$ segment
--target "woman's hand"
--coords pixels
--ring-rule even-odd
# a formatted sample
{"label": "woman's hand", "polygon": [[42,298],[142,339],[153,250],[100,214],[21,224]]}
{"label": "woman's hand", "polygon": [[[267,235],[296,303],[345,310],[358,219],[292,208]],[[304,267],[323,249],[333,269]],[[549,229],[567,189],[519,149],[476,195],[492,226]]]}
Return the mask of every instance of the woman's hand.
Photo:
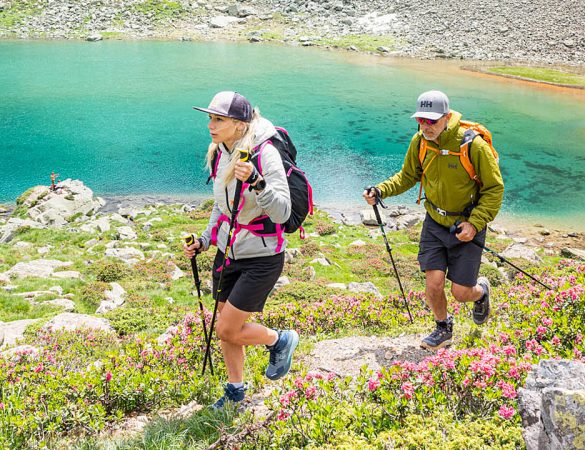
{"label": "woman's hand", "polygon": [[234,172],[235,178],[243,182],[245,182],[252,174],[254,170],[254,165],[250,162],[238,161],[235,166],[235,170]]}
{"label": "woman's hand", "polygon": [[183,243],[183,247],[184,253],[187,258],[191,259],[197,254],[204,250],[199,239],[195,239],[193,244],[189,245],[185,243]]}

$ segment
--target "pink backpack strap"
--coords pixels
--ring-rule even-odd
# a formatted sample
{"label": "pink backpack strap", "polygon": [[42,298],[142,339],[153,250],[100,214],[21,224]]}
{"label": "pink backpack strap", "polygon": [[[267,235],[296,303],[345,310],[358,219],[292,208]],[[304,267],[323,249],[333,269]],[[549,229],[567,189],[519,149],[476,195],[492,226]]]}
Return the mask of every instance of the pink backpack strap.
{"label": "pink backpack strap", "polygon": [[271,140],[266,140],[261,144],[253,150],[254,154],[254,156],[257,160],[257,168],[259,172],[261,175],[263,174],[261,158],[262,152],[263,149],[269,144],[273,145]]}

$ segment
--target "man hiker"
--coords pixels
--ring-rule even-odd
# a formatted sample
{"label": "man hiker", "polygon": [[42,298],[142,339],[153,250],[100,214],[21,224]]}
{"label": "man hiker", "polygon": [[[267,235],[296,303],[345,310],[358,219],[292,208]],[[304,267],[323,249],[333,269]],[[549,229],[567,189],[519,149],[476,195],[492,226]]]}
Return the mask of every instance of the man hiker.
{"label": "man hiker", "polygon": [[377,195],[383,198],[403,193],[420,181],[419,203],[424,188],[426,215],[421,232],[418,259],[421,271],[425,272],[427,302],[434,315],[436,326],[435,330],[422,340],[421,347],[434,350],[450,345],[453,331],[453,317],[448,314],[445,290],[445,277],[451,281],[451,292],[456,301],[463,302],[473,302],[473,321],[479,325],[487,321],[490,310],[490,285],[487,278],[478,276],[482,252],[482,248],[469,242],[473,240],[483,245],[485,241],[487,224],[494,219],[500,209],[503,197],[504,186],[495,151],[482,136],[473,130],[479,127],[489,134],[484,128],[477,124],[462,121],[460,112],[450,110],[448,97],[440,91],[427,91],[418,96],[416,111],[411,117],[417,121],[419,129],[412,138],[401,170],[390,178],[374,187],[362,193],[368,204],[375,205]]}

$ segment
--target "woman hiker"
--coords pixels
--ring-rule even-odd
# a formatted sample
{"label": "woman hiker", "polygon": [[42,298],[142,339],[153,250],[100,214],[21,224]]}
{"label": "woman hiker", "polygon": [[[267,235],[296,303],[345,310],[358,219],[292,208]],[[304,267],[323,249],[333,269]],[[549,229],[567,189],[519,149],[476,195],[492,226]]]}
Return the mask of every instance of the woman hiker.
{"label": "woman hiker", "polygon": [[[268,295],[277,281],[284,267],[284,252],[286,244],[280,224],[287,220],[291,211],[290,193],[281,158],[277,149],[270,144],[266,144],[259,156],[262,175],[251,162],[240,161],[239,148],[248,150],[252,156],[254,149],[276,133],[276,128],[255,109],[245,97],[236,92],[226,91],[216,94],[207,108],[195,107],[195,109],[208,113],[211,142],[207,154],[207,161],[213,180],[214,204],[206,230],[192,245],[183,247],[189,258],[215,244],[218,248],[213,266],[213,297],[218,303],[219,312],[216,329],[227,371],[228,381],[224,389],[224,395],[213,404],[213,408],[220,409],[228,402],[238,403],[243,401],[245,396],[244,372],[245,345],[265,345],[269,353],[269,363],[265,373],[267,378],[274,380],[284,377],[291,367],[293,353],[299,342],[299,335],[293,330],[280,331],[247,321],[253,313],[262,311]],[[237,216],[231,242],[227,242],[235,195],[240,196]],[[236,192],[237,180],[243,182],[241,192]],[[226,247],[228,259],[224,263]]]}

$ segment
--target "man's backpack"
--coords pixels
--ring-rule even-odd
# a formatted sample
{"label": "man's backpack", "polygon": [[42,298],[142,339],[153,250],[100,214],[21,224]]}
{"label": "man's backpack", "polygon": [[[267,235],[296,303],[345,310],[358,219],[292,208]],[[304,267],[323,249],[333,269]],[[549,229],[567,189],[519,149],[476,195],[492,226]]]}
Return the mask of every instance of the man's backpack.
{"label": "man's backpack", "polygon": [[[262,175],[261,158],[261,153],[267,144],[271,144],[277,149],[281,157],[289,187],[291,202],[291,213],[289,219],[282,226],[286,233],[292,233],[301,228],[301,238],[304,238],[304,231],[301,226],[308,215],[313,213],[312,188],[305,174],[296,164],[297,150],[286,129],[279,127],[275,127],[277,131],[274,135],[252,150],[252,154],[250,160]],[[216,152],[211,162],[211,171],[208,181],[215,178],[217,171],[219,161],[218,152]]]}
{"label": "man's backpack", "polygon": [[418,157],[422,167],[428,149],[436,153],[424,169],[421,178],[421,185],[418,202],[420,203],[422,191],[422,179],[427,169],[436,157],[440,155],[453,155],[458,156],[463,167],[467,172],[471,179],[481,186],[482,182],[476,172],[470,158],[470,152],[471,144],[478,135],[488,144],[497,162],[499,162],[499,155],[493,145],[491,132],[483,125],[475,122],[460,120],[460,127],[466,130],[460,144],[460,152],[455,152],[444,150],[439,150],[429,147],[426,140],[421,137],[419,145],[419,153]]}

